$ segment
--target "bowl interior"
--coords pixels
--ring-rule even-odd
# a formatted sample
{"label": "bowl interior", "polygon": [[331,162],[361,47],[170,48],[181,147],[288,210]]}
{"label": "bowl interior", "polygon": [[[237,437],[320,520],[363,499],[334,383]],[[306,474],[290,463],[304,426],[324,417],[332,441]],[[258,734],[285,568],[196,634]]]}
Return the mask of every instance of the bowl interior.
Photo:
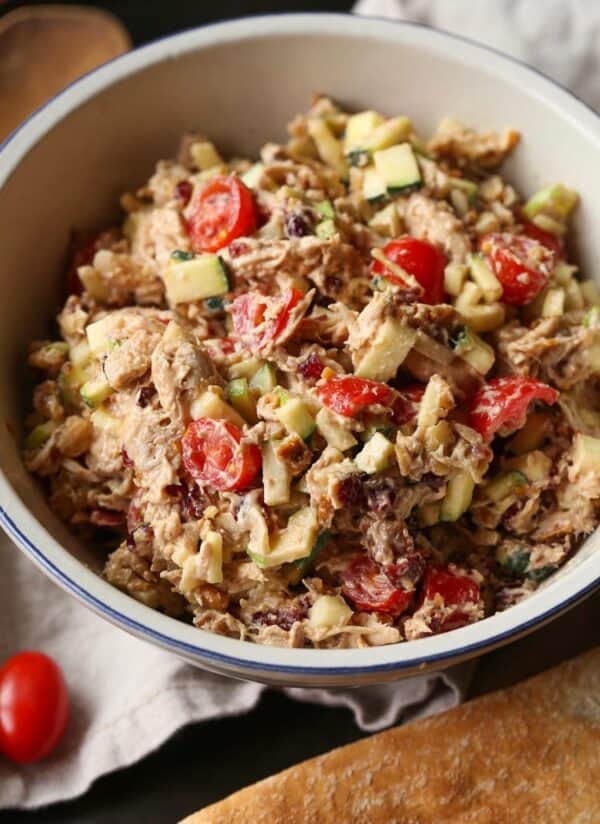
{"label": "bowl interior", "polygon": [[[158,158],[173,156],[180,135],[191,128],[204,132],[226,153],[254,155],[265,141],[283,139],[287,120],[306,108],[314,91],[325,91],[351,109],[374,108],[388,114],[409,114],[422,134],[431,132],[440,118],[449,114],[481,129],[519,128],[524,140],[503,172],[525,194],[548,182],[563,181],[580,192],[583,203],[575,221],[583,270],[593,274],[592,264],[600,260],[600,234],[591,228],[600,224],[600,172],[597,125],[582,107],[532,74],[477,47],[416,27],[330,16],[300,16],[290,23],[290,17],[260,18],[182,35],[118,60],[75,85],[16,134],[0,159],[0,192],[0,287],[5,297],[0,308],[0,415],[7,425],[0,430],[0,464],[10,487],[48,532],[76,558],[95,569],[99,562],[89,548],[78,543],[48,510],[38,486],[23,469],[16,440],[28,402],[23,363],[28,341],[44,335],[60,302],[61,280],[70,231],[74,228],[97,228],[118,217],[118,195],[145,182]],[[592,540],[548,586],[592,557]],[[10,168],[21,154],[22,158],[14,171]]]}

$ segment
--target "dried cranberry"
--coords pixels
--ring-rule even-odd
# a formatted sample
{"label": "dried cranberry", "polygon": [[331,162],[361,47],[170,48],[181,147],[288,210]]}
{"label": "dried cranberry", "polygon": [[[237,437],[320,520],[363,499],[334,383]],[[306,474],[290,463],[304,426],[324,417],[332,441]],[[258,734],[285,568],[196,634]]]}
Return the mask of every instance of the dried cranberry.
{"label": "dried cranberry", "polygon": [[301,237],[311,234],[311,229],[305,217],[300,212],[289,212],[285,218],[285,232],[288,238]]}
{"label": "dried cranberry", "polygon": [[307,381],[313,380],[315,381],[319,379],[325,366],[316,352],[311,352],[309,356],[298,364],[297,368],[300,375]]}
{"label": "dried cranberry", "polygon": [[133,467],[133,462],[129,456],[125,446],[121,446],[121,455],[124,466],[129,467]]}
{"label": "dried cranberry", "polygon": [[393,483],[388,479],[367,483],[366,488],[368,509],[376,514],[384,514],[392,509],[396,501],[397,494]]}
{"label": "dried cranberry", "polygon": [[134,497],[130,502],[126,518],[126,522],[128,533],[132,534],[136,529],[144,523],[142,511]]}
{"label": "dried cranberry", "polygon": [[165,493],[175,501],[179,503],[185,520],[196,520],[200,518],[209,502],[201,493],[196,484],[184,481],[180,484],[170,484],[165,487]]}
{"label": "dried cranberry", "polygon": [[338,497],[343,506],[347,508],[355,508],[360,506],[362,502],[364,489],[363,484],[358,475],[350,475],[340,481],[338,487]]}
{"label": "dried cranberry", "polygon": [[395,292],[395,301],[399,303],[406,304],[418,302],[422,299],[422,290],[417,287],[407,287],[409,288],[399,289]]}
{"label": "dried cranberry", "polygon": [[342,291],[344,287],[344,283],[342,279],[333,275],[325,276],[324,286],[322,291],[329,297],[337,297]]}
{"label": "dried cranberry", "polygon": [[205,509],[209,502],[204,498],[196,484],[185,485],[185,490],[182,502],[182,514],[186,520],[197,520],[201,518]]}
{"label": "dried cranberry", "polygon": [[404,582],[409,582],[416,586],[416,585],[423,576],[425,568],[425,562],[421,555],[417,553],[410,553],[405,556],[400,558],[392,565],[385,570],[390,579],[396,586],[400,586]]}
{"label": "dried cranberry", "polygon": [[136,528],[134,532],[128,532],[126,541],[127,545],[130,549],[135,550],[140,542],[151,543],[154,537],[154,530],[147,524],[143,523]]}
{"label": "dried cranberry", "polygon": [[191,182],[187,180],[183,180],[176,184],[175,189],[175,196],[180,200],[181,200],[184,206],[188,204],[193,192],[193,186]]}
{"label": "dried cranberry", "polygon": [[248,243],[242,240],[235,240],[229,244],[228,249],[229,254],[232,259],[242,256],[246,254],[250,251],[250,247]]}
{"label": "dried cranberry", "polygon": [[273,626],[274,625],[278,626],[282,629],[289,631],[296,622],[306,618],[310,605],[310,600],[306,595],[296,599],[288,605],[266,610],[256,613],[253,617],[254,622],[259,625]]}
{"label": "dried cranberry", "polygon": [[144,515],[139,504],[139,494],[137,494],[131,499],[126,517],[127,539],[127,545],[132,549],[136,549],[136,539],[134,535],[138,537],[143,534],[144,538],[148,541],[152,540],[154,534],[152,529],[144,520]]}

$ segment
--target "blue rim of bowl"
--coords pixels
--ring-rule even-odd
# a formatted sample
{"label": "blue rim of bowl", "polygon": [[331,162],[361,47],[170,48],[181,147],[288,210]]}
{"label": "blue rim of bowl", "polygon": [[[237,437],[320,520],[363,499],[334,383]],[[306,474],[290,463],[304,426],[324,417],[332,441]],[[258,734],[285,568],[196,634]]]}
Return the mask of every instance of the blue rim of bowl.
{"label": "blue rim of bowl", "polygon": [[[120,626],[136,634],[159,643],[162,647],[186,653],[199,660],[204,659],[241,670],[327,677],[349,675],[362,675],[407,670],[416,670],[420,667],[470,657],[478,651],[497,647],[517,637],[527,634],[584,599],[600,586],[600,576],[559,604],[512,628],[498,633],[483,640],[417,659],[364,666],[331,667],[327,668],[264,663],[215,652],[171,637],[131,618],[102,601],[67,575],[46,556],[41,549],[27,537],[4,509],[0,506],[0,525],[46,572],[67,590],[97,613],[106,616]],[[379,16],[365,15],[364,20],[375,20],[401,27],[423,29],[472,46],[495,55],[537,75],[578,102],[600,122],[600,114],[570,90],[538,69],[493,47],[461,35],[414,21],[401,21]],[[194,27],[171,33],[116,57],[78,78],[50,98],[30,115],[0,143],[0,154],[14,141],[31,120],[65,94],[68,90],[112,64],[125,60],[133,54],[150,50],[158,44],[193,31],[228,27],[237,20],[230,20]],[[363,19],[360,15],[326,13],[285,13],[239,17],[236,22],[280,18],[317,18]]]}
{"label": "blue rim of bowl", "polygon": [[318,676],[357,675],[381,672],[400,671],[404,669],[416,669],[420,666],[468,656],[483,648],[488,649],[502,644],[514,636],[526,634],[537,626],[547,622],[555,615],[563,612],[584,599],[595,589],[600,587],[600,577],[559,605],[512,629],[505,631],[485,640],[412,661],[356,667],[351,666],[324,668],[254,662],[219,653],[175,639],[140,623],[115,609],[93,595],[60,570],[17,526],[4,509],[0,508],[0,523],[7,533],[30,553],[48,573],[79,599],[86,603],[96,611],[113,619],[118,625],[126,627],[167,647],[223,664],[249,670]]}

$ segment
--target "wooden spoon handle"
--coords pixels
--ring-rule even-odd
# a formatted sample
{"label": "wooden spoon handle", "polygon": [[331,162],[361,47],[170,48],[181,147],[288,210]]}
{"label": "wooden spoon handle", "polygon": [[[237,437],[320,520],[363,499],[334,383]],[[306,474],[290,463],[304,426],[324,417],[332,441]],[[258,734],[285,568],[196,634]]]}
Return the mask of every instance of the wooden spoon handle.
{"label": "wooden spoon handle", "polygon": [[99,9],[80,6],[43,5],[18,8],[0,17],[0,141],[23,120],[50,97],[80,76],[131,48],[129,35],[121,23],[112,15]]}

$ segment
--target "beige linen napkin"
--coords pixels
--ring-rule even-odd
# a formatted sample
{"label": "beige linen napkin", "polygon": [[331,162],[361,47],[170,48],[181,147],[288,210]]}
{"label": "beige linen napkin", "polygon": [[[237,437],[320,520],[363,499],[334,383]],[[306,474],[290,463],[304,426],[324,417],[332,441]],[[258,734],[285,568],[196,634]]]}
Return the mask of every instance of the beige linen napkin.
{"label": "beige linen napkin", "polygon": [[[21,649],[40,649],[55,657],[65,672],[72,703],[72,714],[65,738],[52,756],[38,764],[25,767],[14,765],[0,756],[0,808],[30,808],[70,799],[84,792],[97,777],[137,761],[161,745],[171,734],[186,724],[250,711],[257,703],[266,686],[213,675],[182,662],[178,657],[138,640],[93,614],[47,579],[6,537],[0,537],[0,661]],[[286,694],[296,700],[350,708],[358,725],[365,730],[379,730],[401,719],[414,718],[454,706],[463,698],[471,672],[469,664],[440,675],[421,676],[402,683],[356,689],[285,689]]]}
{"label": "beige linen napkin", "polygon": [[413,21],[435,27],[482,42],[532,65],[570,89],[593,108],[600,110],[600,3],[594,0],[360,0],[353,9],[358,14]]}

